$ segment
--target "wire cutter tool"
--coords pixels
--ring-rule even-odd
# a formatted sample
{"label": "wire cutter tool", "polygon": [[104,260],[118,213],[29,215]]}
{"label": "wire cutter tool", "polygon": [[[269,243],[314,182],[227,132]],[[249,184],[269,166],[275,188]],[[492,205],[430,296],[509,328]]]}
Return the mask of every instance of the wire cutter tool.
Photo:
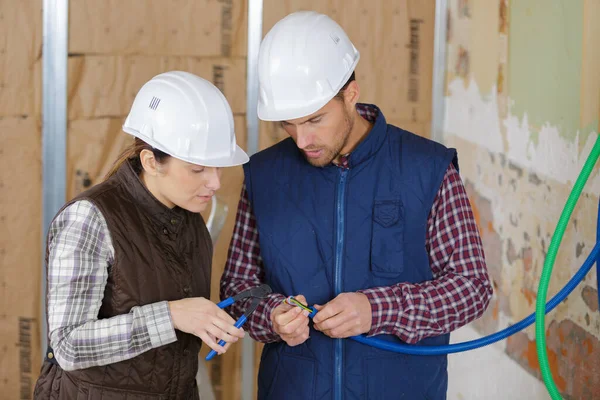
{"label": "wire cutter tool", "polygon": [[[217,304],[218,307],[222,309],[231,305],[237,301],[248,298],[252,298],[252,301],[242,316],[236,321],[235,326],[236,328],[240,328],[247,320],[250,315],[254,312],[261,301],[267,298],[270,293],[272,293],[272,289],[266,284],[262,284],[262,285],[243,291],[232,297],[226,299]],[[211,350],[208,354],[205,359],[207,361],[211,360],[218,353],[214,350]],[[218,344],[222,346],[227,343],[221,338]]]}

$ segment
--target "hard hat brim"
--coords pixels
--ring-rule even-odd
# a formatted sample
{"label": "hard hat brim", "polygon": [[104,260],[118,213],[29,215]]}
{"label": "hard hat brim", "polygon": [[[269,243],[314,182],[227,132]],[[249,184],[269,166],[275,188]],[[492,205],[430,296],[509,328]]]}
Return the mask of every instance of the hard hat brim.
{"label": "hard hat brim", "polygon": [[236,150],[232,156],[217,158],[204,159],[189,157],[179,157],[175,155],[171,154],[167,152],[166,153],[173,157],[196,165],[208,167],[232,167],[244,164],[248,162],[249,158],[246,152],[237,145],[236,146]]}
{"label": "hard hat brim", "polygon": [[243,149],[236,144],[235,152],[230,156],[218,158],[201,158],[185,156],[179,156],[168,150],[151,138],[139,132],[124,125],[122,128],[123,131],[142,140],[151,146],[173,157],[189,163],[209,167],[231,167],[241,165],[246,163],[249,161],[249,157]]}
{"label": "hard hat brim", "polygon": [[265,106],[260,100],[257,105],[257,115],[260,120],[268,122],[274,122],[287,121],[305,117],[317,112],[331,101],[338,93],[355,71],[360,58],[360,52],[356,50],[354,61],[340,81],[339,86],[334,89],[329,95],[313,102],[295,107],[291,107],[287,109],[277,109],[272,106]]}
{"label": "hard hat brim", "polygon": [[288,121],[300,118],[303,118],[317,112],[333,99],[335,95],[330,96],[316,103],[314,103],[304,107],[298,107],[288,110],[274,110],[261,104],[258,104],[257,109],[257,114],[259,119],[266,122],[275,122]]}
{"label": "hard hat brim", "polygon": [[229,167],[238,166],[246,163],[249,161],[249,157],[245,151],[240,147],[236,144],[236,149],[234,153],[231,157],[227,157],[211,159],[197,160],[184,160],[192,163],[204,166],[211,167]]}

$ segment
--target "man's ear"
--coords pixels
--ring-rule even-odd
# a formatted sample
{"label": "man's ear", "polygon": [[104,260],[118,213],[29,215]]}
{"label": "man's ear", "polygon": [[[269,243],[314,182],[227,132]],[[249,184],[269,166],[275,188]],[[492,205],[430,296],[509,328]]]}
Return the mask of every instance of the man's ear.
{"label": "man's ear", "polygon": [[140,152],[139,158],[140,156],[140,161],[143,168],[146,173],[152,176],[157,176],[160,172],[158,169],[158,164],[154,156],[153,152],[147,149],[145,149]]}
{"label": "man's ear", "polygon": [[353,81],[349,83],[345,90],[343,91],[344,101],[348,105],[353,109],[359,101],[360,93],[360,88],[357,81],[353,80]]}

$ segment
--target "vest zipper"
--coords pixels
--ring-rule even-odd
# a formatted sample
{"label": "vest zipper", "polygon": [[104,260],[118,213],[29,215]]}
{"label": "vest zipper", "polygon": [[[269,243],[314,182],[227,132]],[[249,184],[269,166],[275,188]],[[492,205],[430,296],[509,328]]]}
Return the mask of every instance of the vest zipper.
{"label": "vest zipper", "polygon": [[[335,296],[339,295],[342,291],[341,273],[343,260],[345,233],[345,216],[346,178],[348,171],[347,169],[340,169],[340,176],[337,193],[336,216],[337,223],[336,244],[334,278],[334,292]],[[334,339],[334,400],[342,400],[343,377],[342,375],[343,357],[343,344],[342,339]]]}

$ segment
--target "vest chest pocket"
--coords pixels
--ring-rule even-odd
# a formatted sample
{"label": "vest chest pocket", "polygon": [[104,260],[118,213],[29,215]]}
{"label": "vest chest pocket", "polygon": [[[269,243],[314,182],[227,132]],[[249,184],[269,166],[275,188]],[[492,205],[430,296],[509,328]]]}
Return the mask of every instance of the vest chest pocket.
{"label": "vest chest pocket", "polygon": [[371,270],[374,275],[387,278],[392,278],[397,276],[405,270],[403,266],[404,226],[404,208],[400,199],[376,199],[373,206],[372,229],[371,247],[370,251],[371,265]]}

